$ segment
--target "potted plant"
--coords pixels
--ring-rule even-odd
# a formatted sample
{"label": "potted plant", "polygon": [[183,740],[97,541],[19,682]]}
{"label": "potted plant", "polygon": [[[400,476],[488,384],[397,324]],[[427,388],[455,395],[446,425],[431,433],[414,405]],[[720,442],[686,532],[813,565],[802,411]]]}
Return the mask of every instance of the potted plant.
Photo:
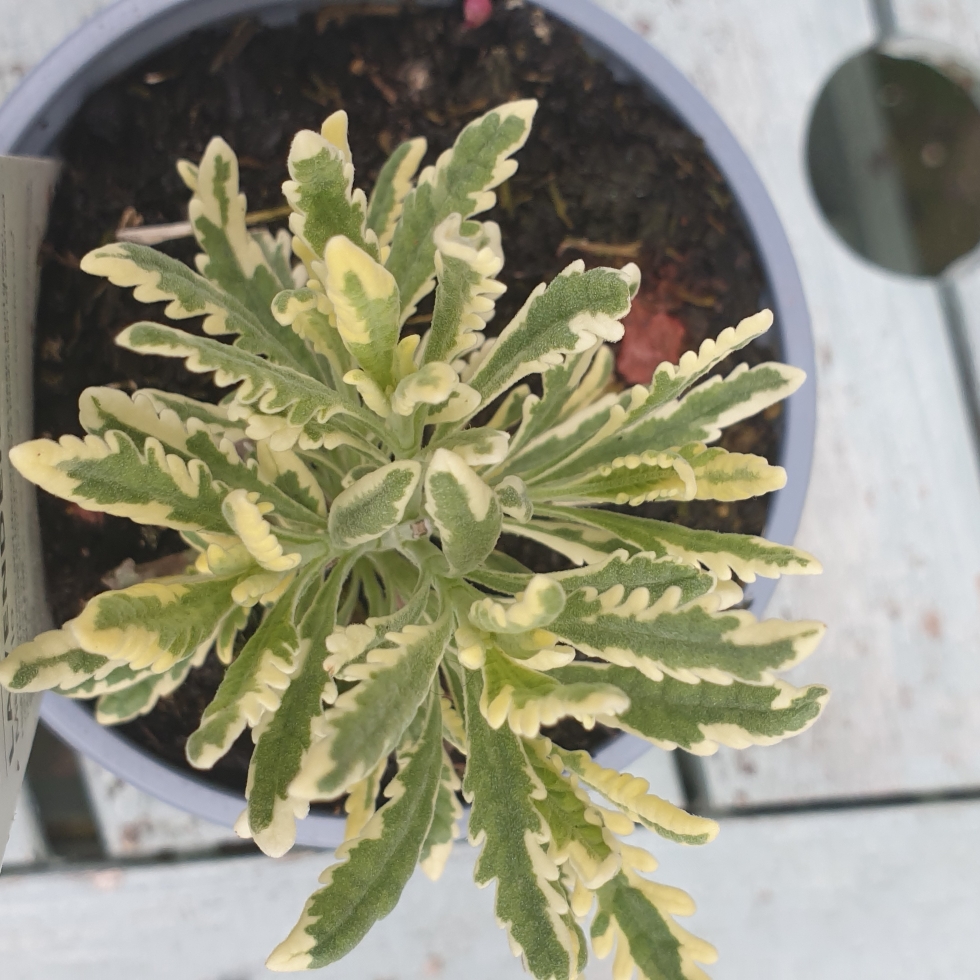
{"label": "potted plant", "polygon": [[[773,676],[810,653],[823,633],[820,624],[755,620],[733,579],[819,570],[811,555],[749,536],[697,531],[611,509],[661,499],[735,501],[782,487],[786,472],[760,457],[713,446],[725,425],[774,404],[800,386],[802,371],[771,362],[704,379],[719,363],[769,328],[773,316],[763,311],[655,370],[650,384],[610,390],[615,343],[641,283],[637,265],[589,268],[579,259],[534,291],[496,338],[483,333],[503,290],[500,228],[474,218],[491,207],[528,136],[537,103],[527,99],[497,106],[464,127],[454,145],[415,178],[425,143],[410,139],[393,150],[369,199],[356,187],[344,110],[292,139],[287,183],[291,234],[248,231],[237,158],[224,139],[213,138],[199,164],[181,160],[199,271],[147,246],[117,241],[86,254],[81,267],[166,308],[170,320],[203,317],[203,335],[144,320],[115,338],[125,350],[177,359],[230,392],[217,403],[159,390],[86,389],[79,403],[85,438],[37,439],[10,452],[21,474],[80,508],[179,531],[187,547],[179,571],[98,594],[76,618],[16,649],[0,667],[0,682],[17,691],[55,689],[76,698],[98,697],[98,719],[109,724],[140,714],[182,684],[213,648],[227,669],[186,748],[192,765],[210,768],[249,726],[255,744],[239,831],[275,857],[289,849],[312,800],[346,798],[345,842],[294,930],[268,960],[274,970],[314,969],[343,957],[394,904],[417,863],[437,878],[456,836],[461,767],[479,883],[497,882],[497,916],[533,976],[576,977],[588,956],[579,920],[596,909],[591,931],[597,953],[615,952],[620,968],[695,977],[714,951],[673,922],[690,905],[676,892],[642,877],[655,863],[618,839],[639,824],[679,843],[704,844],[718,828],[647,793],[647,784],[546,738],[541,728],[572,716],[589,729],[599,720],[665,746],[707,752],[716,744],[770,743],[810,726],[827,696],[823,687],[794,688]],[[503,532],[544,545],[573,567],[543,574],[500,549]],[[423,299],[435,293],[423,333],[407,329]],[[594,805],[586,789],[602,794],[614,809]]]}

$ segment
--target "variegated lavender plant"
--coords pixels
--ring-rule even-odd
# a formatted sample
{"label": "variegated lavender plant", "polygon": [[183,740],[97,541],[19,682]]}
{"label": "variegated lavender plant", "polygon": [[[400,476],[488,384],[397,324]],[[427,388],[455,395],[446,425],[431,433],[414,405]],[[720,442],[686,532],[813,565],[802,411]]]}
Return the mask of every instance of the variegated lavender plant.
{"label": "variegated lavender plant", "polygon": [[[514,950],[536,978],[575,978],[587,962],[586,917],[599,956],[616,949],[615,976],[696,980],[715,951],[680,928],[672,916],[693,910],[686,895],[642,876],[656,865],[646,852],[619,840],[639,825],[682,845],[711,841],[718,826],[649,794],[647,782],[555,745],[540,730],[568,716],[699,754],[778,741],[811,725],[828,694],[823,687],[794,688],[772,674],[807,657],[823,633],[817,622],[763,621],[740,609],[739,580],[818,572],[814,557],[755,537],[690,530],[607,507],[656,500],[737,500],[780,488],[785,472],[759,457],[710,448],[725,427],[783,399],[804,380],[800,370],[773,362],[696,382],[771,325],[763,311],[655,371],[651,385],[617,390],[608,342],[618,341],[640,278],[636,267],[585,269],[580,261],[537,289],[495,340],[483,335],[503,287],[500,228],[472,217],[489,209],[528,135],[535,102],[504,104],[466,126],[453,147],[413,179],[427,148],[423,139],[401,144],[382,170],[370,201],[355,187],[344,112],[295,137],[289,157],[290,234],[249,233],[234,152],[213,139],[199,166],[181,162],[199,254],[195,271],[149,247],[119,242],[87,254],[81,266],[149,302],[166,301],[169,319],[203,317],[204,337],[152,322],[135,323],[117,337],[127,350],[179,359],[231,392],[217,405],[157,390],[87,389],[79,402],[85,439],[38,440],[16,447],[10,457],[23,476],[81,507],[179,531],[189,547],[186,572],[97,595],[78,617],[16,649],[0,667],[0,682],[15,692],[45,689],[97,701],[98,720],[113,725],[147,712],[214,651],[227,670],[186,749],[191,765],[210,768],[249,725],[255,745],[239,832],[274,857],[288,851],[311,802],[347,796],[346,839],[291,934],[270,956],[272,970],[314,969],[343,957],[394,905],[417,864],[434,879],[445,865],[462,814],[451,747],[467,759],[462,788],[481,886],[496,880],[496,912]],[[538,575],[497,548],[502,533],[531,540],[571,560],[569,571]],[[435,287],[431,323],[421,337],[404,326]],[[391,756],[398,772],[381,792]],[[525,382],[538,374],[541,396]]]}

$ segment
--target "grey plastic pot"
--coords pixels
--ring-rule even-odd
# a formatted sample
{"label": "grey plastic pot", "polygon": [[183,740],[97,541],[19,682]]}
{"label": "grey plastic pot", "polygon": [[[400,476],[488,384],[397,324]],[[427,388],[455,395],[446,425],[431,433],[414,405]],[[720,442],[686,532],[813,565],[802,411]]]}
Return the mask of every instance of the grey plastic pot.
{"label": "grey plastic pot", "polygon": [[[814,352],[803,291],[788,241],[766,189],[744,151],[713,108],[678,70],[632,31],[588,0],[533,0],[538,5],[575,28],[619,77],[636,80],[701,138],[731,188],[763,261],[785,361],[804,369],[812,380],[787,403],[781,463],[788,472],[788,485],[776,494],[770,506],[765,536],[780,543],[792,543],[799,522],[809,477],[815,428]],[[146,56],[192,30],[248,13],[271,25],[287,23],[304,10],[323,6],[325,0],[122,0],[90,20],[45,58],[0,107],[0,153],[39,155],[55,152],[57,137],[91,91]],[[244,805],[240,795],[164,764],[111,729],[101,727],[79,703],[48,693],[43,701],[42,718],[64,740],[126,781],[160,799],[219,824],[232,826]],[[332,848],[342,840],[343,822],[337,817],[314,815],[299,823],[298,843]],[[649,747],[638,738],[623,735],[614,740],[597,755],[604,765],[623,767]],[[775,581],[762,579],[747,588],[753,611],[761,613],[772,593]],[[439,6],[451,0],[426,0]]]}

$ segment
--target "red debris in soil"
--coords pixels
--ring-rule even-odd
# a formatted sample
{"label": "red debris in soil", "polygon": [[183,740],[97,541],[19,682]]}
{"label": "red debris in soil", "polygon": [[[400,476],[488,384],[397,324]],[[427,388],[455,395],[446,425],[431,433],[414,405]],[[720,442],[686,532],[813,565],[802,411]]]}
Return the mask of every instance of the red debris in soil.
{"label": "red debris in soil", "polygon": [[72,518],[86,524],[99,527],[104,524],[105,517],[103,513],[87,510],[72,502],[65,507],[66,514]]}
{"label": "red debris in soil", "polygon": [[489,20],[492,15],[492,4],[491,0],[464,0],[464,27],[467,29],[474,29],[480,27]]}
{"label": "red debris in soil", "polygon": [[685,347],[686,329],[682,321],[664,311],[662,302],[654,295],[641,291],[634,300],[630,312],[623,321],[625,332],[618,351],[616,365],[619,374],[627,384],[649,384],[656,366],[665,361],[676,363]]}

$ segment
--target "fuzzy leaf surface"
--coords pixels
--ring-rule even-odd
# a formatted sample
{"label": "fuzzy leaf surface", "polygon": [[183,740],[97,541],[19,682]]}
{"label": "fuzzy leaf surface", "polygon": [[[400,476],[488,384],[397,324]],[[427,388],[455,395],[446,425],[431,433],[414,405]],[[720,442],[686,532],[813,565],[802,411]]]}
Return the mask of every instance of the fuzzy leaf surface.
{"label": "fuzzy leaf surface", "polygon": [[433,696],[422,707],[424,718],[421,736],[411,744],[401,746],[399,753],[399,772],[386,789],[388,802],[373,815],[360,835],[337,848],[338,862],[326,870],[320,880],[326,885],[309,898],[299,921],[285,941],[273,952],[266,965],[274,971],[312,970],[339,960],[357,945],[375,922],[392,912],[415,867],[431,826],[442,773],[442,722],[437,698]]}

